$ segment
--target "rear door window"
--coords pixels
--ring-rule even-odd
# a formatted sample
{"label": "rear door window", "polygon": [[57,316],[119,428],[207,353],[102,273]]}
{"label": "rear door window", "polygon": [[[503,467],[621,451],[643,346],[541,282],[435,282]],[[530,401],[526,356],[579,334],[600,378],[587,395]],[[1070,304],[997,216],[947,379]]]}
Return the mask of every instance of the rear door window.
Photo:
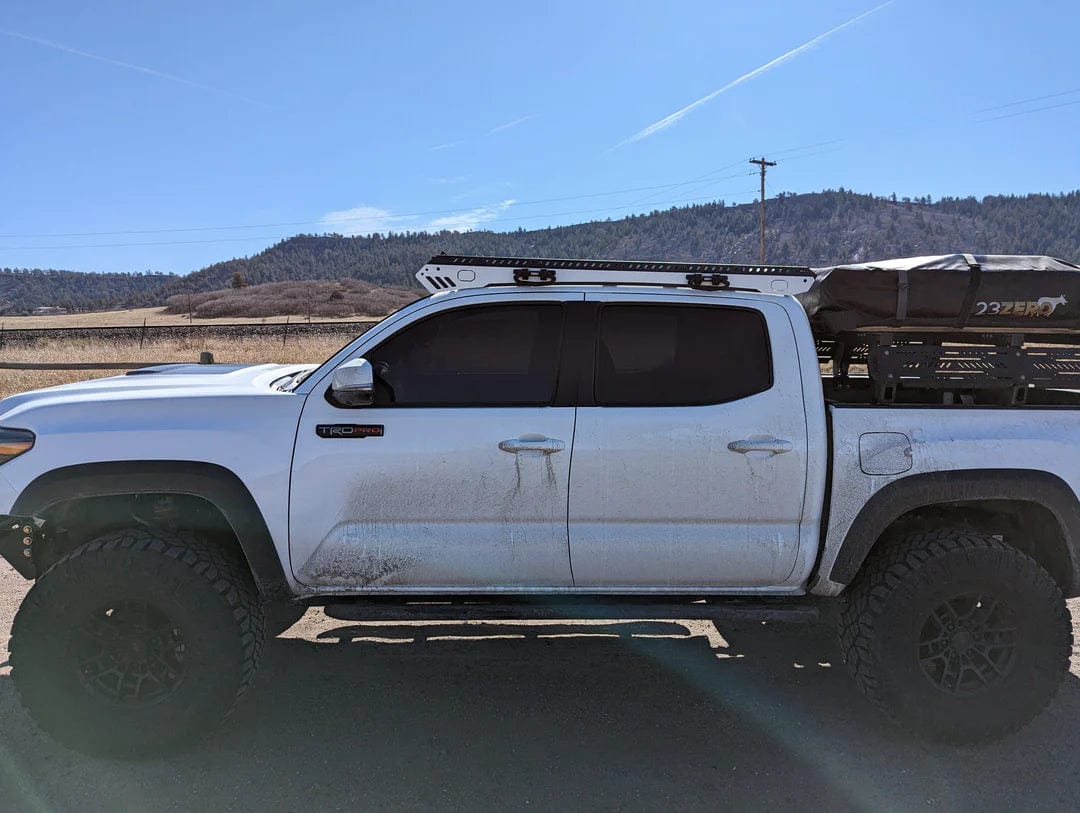
{"label": "rear door window", "polygon": [[730,402],[768,390],[773,385],[768,331],[762,314],[749,308],[668,304],[604,304],[600,310],[595,375],[595,402],[602,406],[689,406]]}

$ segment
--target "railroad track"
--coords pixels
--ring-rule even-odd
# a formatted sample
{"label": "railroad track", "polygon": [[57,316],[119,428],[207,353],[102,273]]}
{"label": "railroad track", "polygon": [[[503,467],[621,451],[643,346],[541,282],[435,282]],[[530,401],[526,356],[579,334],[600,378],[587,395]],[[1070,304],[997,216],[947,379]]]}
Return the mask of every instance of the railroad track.
{"label": "railroad track", "polygon": [[253,336],[282,337],[331,335],[356,336],[371,328],[378,321],[366,321],[273,323],[168,325],[164,326],[121,326],[5,329],[0,332],[0,346],[26,346],[42,339],[133,341],[191,337],[237,338]]}

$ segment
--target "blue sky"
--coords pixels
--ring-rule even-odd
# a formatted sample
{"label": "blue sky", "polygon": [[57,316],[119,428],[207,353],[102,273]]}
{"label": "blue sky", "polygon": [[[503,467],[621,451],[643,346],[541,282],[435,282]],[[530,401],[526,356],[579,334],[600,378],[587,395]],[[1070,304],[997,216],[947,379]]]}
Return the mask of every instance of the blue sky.
{"label": "blue sky", "polygon": [[780,162],[769,174],[769,195],[842,187],[883,195],[937,196],[1064,191],[1080,187],[1080,61],[1075,57],[1080,4],[1072,0],[817,0],[618,2],[273,2],[97,3],[8,0],[0,11],[0,80],[4,114],[0,134],[0,266],[185,273],[217,260],[249,255],[292,233],[396,231],[445,228],[533,228],[630,214],[695,201],[753,202],[758,192],[747,158],[761,153]]}

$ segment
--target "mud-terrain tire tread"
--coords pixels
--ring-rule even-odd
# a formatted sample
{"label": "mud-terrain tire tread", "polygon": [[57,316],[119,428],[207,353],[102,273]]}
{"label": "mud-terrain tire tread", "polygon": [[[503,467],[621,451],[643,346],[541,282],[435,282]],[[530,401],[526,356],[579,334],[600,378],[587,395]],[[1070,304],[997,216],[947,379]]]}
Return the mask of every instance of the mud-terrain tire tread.
{"label": "mud-terrain tire tread", "polygon": [[[254,681],[263,652],[266,631],[262,603],[250,573],[242,561],[210,542],[160,531],[135,527],[111,532],[78,547],[61,558],[39,578],[22,603],[13,622],[9,650],[13,681],[22,704],[33,714],[32,704],[19,680],[20,652],[38,636],[49,632],[36,630],[47,591],[39,588],[46,583],[52,592],[56,583],[77,589],[86,577],[85,561],[91,564],[95,554],[120,552],[158,554],[162,563],[179,563],[207,582],[226,607],[237,627],[242,648],[240,679],[231,701],[216,720],[207,721],[202,730],[185,739],[162,742],[160,751],[171,751],[211,732],[233,712],[239,699]],[[111,743],[89,748],[71,742],[59,731],[49,731],[58,739],[80,750],[124,756],[138,755]],[[141,745],[139,750],[151,756],[159,750],[156,745]]]}
{"label": "mud-terrain tire tread", "polygon": [[[1060,589],[1046,570],[1027,554],[989,535],[962,528],[944,528],[917,532],[871,553],[857,580],[846,592],[838,623],[841,653],[858,688],[880,710],[902,727],[919,736],[934,741],[958,744],[977,744],[996,740],[1021,728],[1046,708],[1055,694],[1057,685],[1068,671],[1073,639],[1070,614]],[[1009,722],[990,731],[959,730],[949,725],[914,725],[897,711],[889,700],[884,683],[888,668],[876,662],[872,646],[880,636],[879,623],[889,610],[889,601],[903,591],[913,590],[926,575],[924,569],[946,556],[964,556],[967,565],[977,570],[992,560],[1017,583],[1024,585],[1053,626],[1053,666],[1043,668],[1038,676],[1045,679],[1052,690],[1023,698],[1022,707]]]}

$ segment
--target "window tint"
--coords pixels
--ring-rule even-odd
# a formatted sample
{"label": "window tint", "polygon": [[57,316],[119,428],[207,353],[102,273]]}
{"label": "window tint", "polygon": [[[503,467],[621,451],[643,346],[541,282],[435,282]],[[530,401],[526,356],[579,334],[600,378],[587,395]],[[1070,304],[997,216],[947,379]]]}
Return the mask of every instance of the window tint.
{"label": "window tint", "polygon": [[460,309],[439,314],[402,330],[369,354],[377,376],[376,403],[381,405],[420,406],[542,405],[550,403],[554,396],[562,332],[563,308],[560,304],[534,304],[524,303]]}
{"label": "window tint", "polygon": [[698,405],[733,401],[771,388],[771,360],[767,330],[762,314],[752,310],[727,307],[629,304],[603,306],[601,310],[596,364],[595,397],[599,405]]}

